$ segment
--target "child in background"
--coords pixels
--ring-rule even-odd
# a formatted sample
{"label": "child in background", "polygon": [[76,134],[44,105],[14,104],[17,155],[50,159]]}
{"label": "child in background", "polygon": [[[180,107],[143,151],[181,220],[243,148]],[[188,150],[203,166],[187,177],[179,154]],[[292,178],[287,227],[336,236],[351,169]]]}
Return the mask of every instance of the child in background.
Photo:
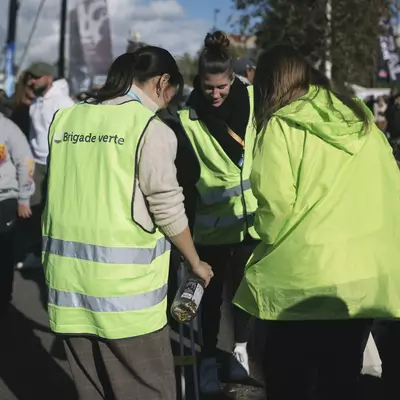
{"label": "child in background", "polygon": [[35,164],[26,138],[20,129],[10,120],[0,113],[0,252],[1,256],[0,269],[0,318],[5,316],[12,294],[14,262],[14,242],[15,228],[17,216],[21,218],[28,218],[31,216],[30,203],[30,198],[34,192],[33,173]]}

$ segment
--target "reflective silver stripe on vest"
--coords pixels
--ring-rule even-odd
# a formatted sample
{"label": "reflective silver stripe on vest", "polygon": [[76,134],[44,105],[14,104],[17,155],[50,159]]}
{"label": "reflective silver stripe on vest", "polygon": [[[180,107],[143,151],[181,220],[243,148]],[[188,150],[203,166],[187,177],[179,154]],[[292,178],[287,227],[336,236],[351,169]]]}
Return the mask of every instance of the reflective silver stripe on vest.
{"label": "reflective silver stripe on vest", "polygon": [[84,294],[72,292],[60,291],[53,288],[49,288],[48,299],[49,304],[64,307],[83,308],[95,312],[121,312],[143,310],[155,306],[160,303],[166,298],[168,286],[166,284],[160,288],[153,291],[129,296],[109,297],[99,297],[89,296]]}
{"label": "reflective silver stripe on vest", "polygon": [[61,256],[75,258],[88,261],[112,264],[151,264],[153,260],[162,255],[171,249],[171,244],[166,238],[162,238],[157,241],[155,248],[136,248],[114,247],[108,247],[64,240],[43,236],[42,239],[42,248],[44,252]]}
{"label": "reflective silver stripe on vest", "polygon": [[249,226],[252,226],[254,223],[254,213],[248,213],[246,217],[243,215],[236,216],[232,215],[220,217],[216,217],[211,215],[205,215],[197,214],[195,218],[195,224],[197,224],[207,228],[224,228],[236,225],[244,222],[245,217]]}
{"label": "reflective silver stripe on vest", "polygon": [[220,203],[224,201],[228,198],[242,195],[242,188],[243,186],[243,191],[251,189],[250,180],[243,180],[242,185],[238,185],[234,187],[226,189],[218,189],[202,195],[200,196],[203,203],[207,205],[211,205]]}

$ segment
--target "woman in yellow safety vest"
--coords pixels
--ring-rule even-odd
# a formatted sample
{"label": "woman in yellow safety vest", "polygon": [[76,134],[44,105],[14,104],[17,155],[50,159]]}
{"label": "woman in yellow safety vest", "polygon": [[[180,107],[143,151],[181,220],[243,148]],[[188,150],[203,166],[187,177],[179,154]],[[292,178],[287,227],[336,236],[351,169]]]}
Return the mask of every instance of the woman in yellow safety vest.
{"label": "woman in yellow safety vest", "polygon": [[[178,160],[181,167],[179,172],[182,178],[182,169],[186,170],[185,187],[192,187],[195,191],[195,196],[191,196],[191,191],[187,189],[185,196],[196,199],[189,207],[194,212],[193,225],[194,241],[202,258],[212,266],[215,275],[204,295],[202,307],[203,344],[200,371],[200,385],[202,392],[207,394],[218,393],[221,389],[218,373],[217,354],[217,340],[220,324],[223,286],[230,276],[235,290],[240,282],[246,262],[257,244],[259,238],[253,227],[254,214],[257,204],[251,190],[249,182],[255,133],[253,122],[253,95],[251,86],[247,87],[233,73],[233,60],[229,51],[229,40],[224,32],[218,31],[206,36],[204,49],[201,53],[198,66],[198,74],[194,82],[194,88],[186,108],[179,113],[180,119],[188,145],[185,151],[178,151]],[[243,380],[248,377],[249,369],[246,345],[249,337],[251,324],[250,316],[235,307],[234,314],[234,329],[235,343],[232,356],[228,361],[228,372],[231,380]]]}
{"label": "woman in yellow safety vest", "polygon": [[265,374],[266,396],[269,400],[315,399],[360,399],[359,380],[365,346],[373,318],[400,318],[400,173],[385,135],[375,125],[372,113],[361,101],[333,91],[327,78],[313,69],[299,53],[289,47],[278,46],[263,54],[259,59],[255,77],[255,117],[258,135],[250,183],[259,204],[254,224],[262,242],[252,255],[234,300],[235,304],[266,322]]}
{"label": "woman in yellow safety vest", "polygon": [[112,64],[105,85],[86,101],[56,113],[49,131],[50,156],[48,166],[48,180],[47,197],[43,218],[43,263],[49,290],[48,309],[51,329],[62,335],[68,359],[80,399],[101,399],[176,400],[174,368],[166,317],[167,287],[171,240],[188,262],[194,274],[200,276],[207,285],[212,275],[211,267],[200,260],[193,244],[184,208],[182,190],[177,181],[174,162],[178,143],[173,132],[156,117],[156,110],[167,106],[182,84],[182,78],[175,60],[167,50],[149,45],[131,54],[123,54]]}

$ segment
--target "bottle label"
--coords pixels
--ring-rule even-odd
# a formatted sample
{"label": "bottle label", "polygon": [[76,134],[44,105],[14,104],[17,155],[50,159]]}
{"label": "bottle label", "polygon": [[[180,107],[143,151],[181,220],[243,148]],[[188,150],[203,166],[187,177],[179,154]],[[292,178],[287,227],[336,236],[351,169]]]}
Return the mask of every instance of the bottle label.
{"label": "bottle label", "polygon": [[198,284],[192,299],[195,302],[197,309],[199,306],[204,293],[204,289],[202,285],[200,284]]}
{"label": "bottle label", "polygon": [[193,301],[196,305],[197,309],[199,307],[202,297],[204,293],[204,289],[201,284],[193,280],[188,280],[188,281],[183,292],[181,296],[181,298],[187,299]]}

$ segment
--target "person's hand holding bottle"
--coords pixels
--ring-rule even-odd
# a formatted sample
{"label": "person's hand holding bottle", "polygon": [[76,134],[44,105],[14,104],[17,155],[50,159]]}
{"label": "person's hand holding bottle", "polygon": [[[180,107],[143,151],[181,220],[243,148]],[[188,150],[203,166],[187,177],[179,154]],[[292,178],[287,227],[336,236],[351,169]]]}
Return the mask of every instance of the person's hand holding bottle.
{"label": "person's hand holding bottle", "polygon": [[210,282],[210,281],[214,275],[211,266],[207,263],[199,259],[197,263],[193,265],[191,265],[191,269],[192,273],[199,277],[204,281],[205,287],[207,287]]}
{"label": "person's hand holding bottle", "polygon": [[196,250],[194,245],[189,227],[187,226],[181,233],[175,236],[170,237],[171,241],[175,245],[189,265],[192,273],[202,279],[206,288],[209,283],[210,281],[214,274],[213,274],[211,266],[205,262],[200,260],[199,256]]}

